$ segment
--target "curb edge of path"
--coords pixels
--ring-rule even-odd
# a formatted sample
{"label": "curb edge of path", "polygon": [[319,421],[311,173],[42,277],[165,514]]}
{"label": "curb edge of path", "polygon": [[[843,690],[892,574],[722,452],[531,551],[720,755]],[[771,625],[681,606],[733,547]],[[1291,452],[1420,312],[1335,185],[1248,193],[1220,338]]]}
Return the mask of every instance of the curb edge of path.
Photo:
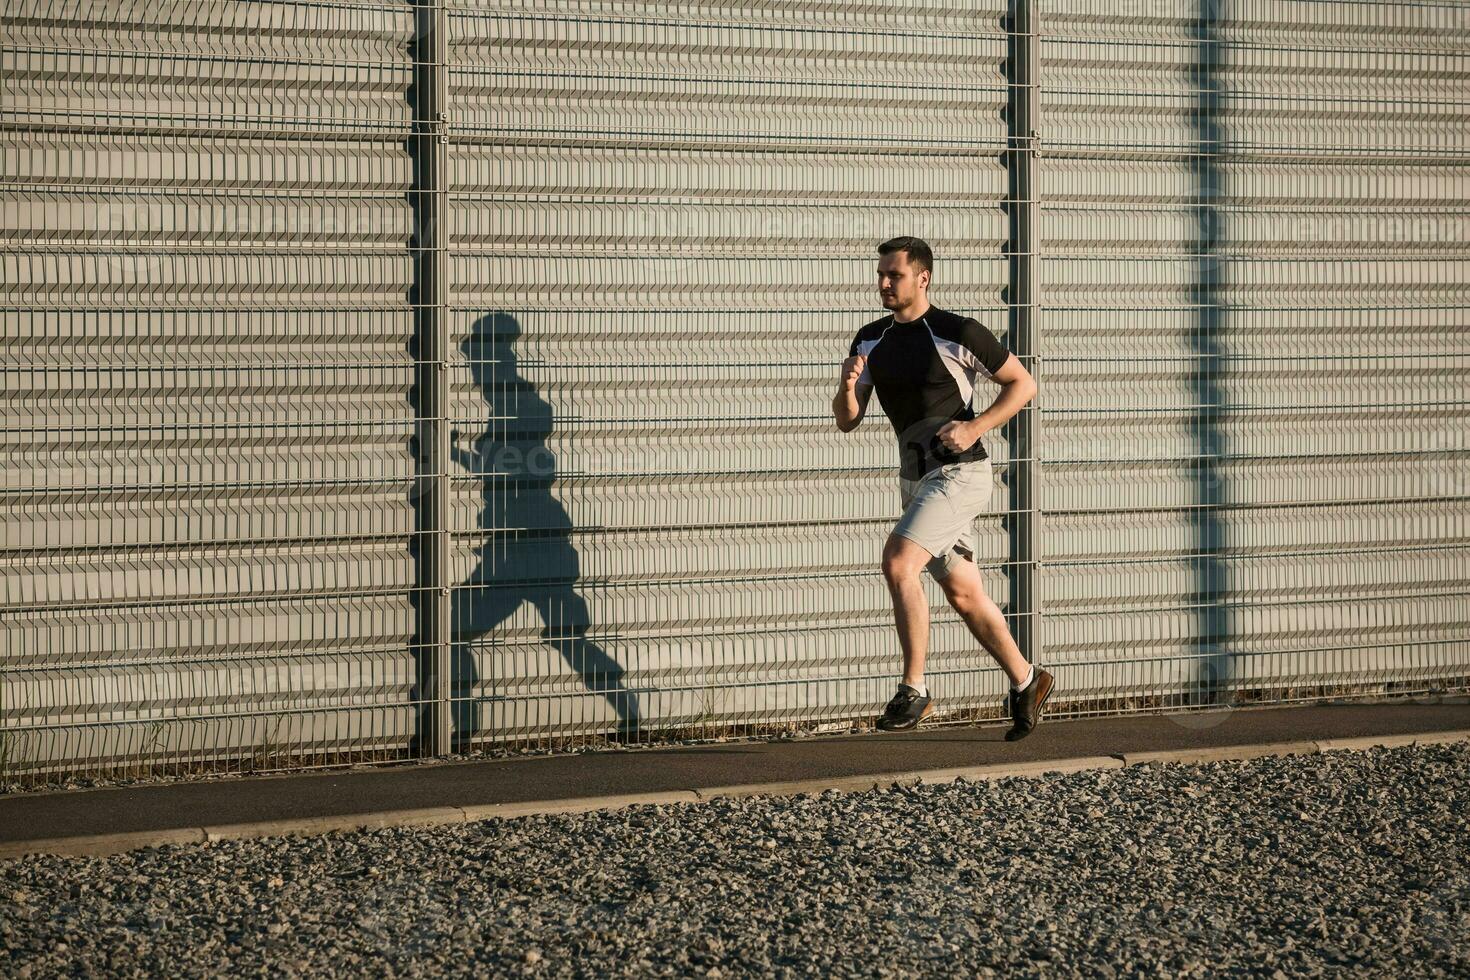
{"label": "curb edge of path", "polygon": [[1443,744],[1470,739],[1470,729],[1444,731],[1151,751],[962,767],[758,783],[659,792],[465,806],[449,806],[260,821],[254,822],[0,843],[0,861],[31,855],[102,856],[169,844],[202,844],[227,840],[290,835],[313,835],[395,827],[426,827],[468,823],[489,819],[613,810],[630,806],[705,802],[713,799],[758,796],[787,796],[830,791],[849,792],[1007,778],[1125,767],[1155,763],[1199,763],[1246,760],[1278,756],[1322,754],[1333,751]]}

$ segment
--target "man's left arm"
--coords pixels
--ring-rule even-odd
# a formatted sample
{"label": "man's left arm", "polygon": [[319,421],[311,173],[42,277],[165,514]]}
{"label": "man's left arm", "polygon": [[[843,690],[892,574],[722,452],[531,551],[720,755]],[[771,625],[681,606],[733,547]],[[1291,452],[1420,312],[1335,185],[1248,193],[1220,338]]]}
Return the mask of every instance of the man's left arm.
{"label": "man's left arm", "polygon": [[990,407],[965,424],[967,428],[967,448],[986,433],[1002,425],[1021,410],[1037,393],[1037,384],[1015,355],[1010,355],[1003,365],[992,374],[992,381],[1001,386],[1001,390]]}
{"label": "man's left arm", "polygon": [[992,404],[969,421],[949,424],[940,433],[952,426],[957,451],[967,449],[988,432],[1002,425],[1021,410],[1037,393],[1037,383],[1018,358],[1008,351],[984,325],[970,318],[963,326],[961,338],[964,349],[974,358],[977,386],[975,392],[977,398],[981,390],[978,386],[979,377],[982,373],[1001,388]]}

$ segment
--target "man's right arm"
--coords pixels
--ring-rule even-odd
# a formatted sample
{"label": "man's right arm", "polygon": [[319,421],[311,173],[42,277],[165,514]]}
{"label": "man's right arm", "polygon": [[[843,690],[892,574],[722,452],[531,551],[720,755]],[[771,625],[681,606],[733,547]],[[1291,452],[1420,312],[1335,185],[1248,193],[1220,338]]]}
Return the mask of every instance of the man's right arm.
{"label": "man's right arm", "polygon": [[865,374],[866,356],[856,354],[843,362],[840,387],[833,399],[833,413],[840,431],[847,432],[857,427],[865,413],[874,385],[858,381]]}

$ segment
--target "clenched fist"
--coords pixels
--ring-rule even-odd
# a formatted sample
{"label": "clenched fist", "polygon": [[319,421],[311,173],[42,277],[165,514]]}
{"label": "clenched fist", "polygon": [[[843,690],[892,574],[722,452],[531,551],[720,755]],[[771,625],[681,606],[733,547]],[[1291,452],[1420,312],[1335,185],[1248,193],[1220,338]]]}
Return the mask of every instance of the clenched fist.
{"label": "clenched fist", "polygon": [[936,439],[942,448],[952,453],[962,452],[970,448],[982,435],[976,428],[976,420],[959,421],[955,420],[947,423],[939,428],[936,433]]}
{"label": "clenched fist", "polygon": [[859,354],[845,359],[841,369],[841,383],[843,391],[851,391],[855,386],[857,379],[861,376],[866,364],[867,356]]}

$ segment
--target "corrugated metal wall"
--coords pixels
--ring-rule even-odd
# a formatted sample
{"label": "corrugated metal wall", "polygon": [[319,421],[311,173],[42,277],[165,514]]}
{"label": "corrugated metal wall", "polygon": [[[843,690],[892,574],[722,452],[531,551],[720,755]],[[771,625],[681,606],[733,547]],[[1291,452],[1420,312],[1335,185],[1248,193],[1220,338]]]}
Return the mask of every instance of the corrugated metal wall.
{"label": "corrugated metal wall", "polygon": [[[1003,328],[1005,193],[1001,9],[926,4],[897,16],[889,3],[618,4],[565,2],[489,3],[451,9],[454,330],[473,346],[452,392],[462,448],[455,486],[455,618],[463,732],[489,738],[602,732],[635,719],[646,726],[759,724],[860,715],[890,697],[898,648],[878,555],[900,505],[892,430],[876,404],[864,425],[846,437],[834,429],[828,403],[852,334],[874,317],[876,243],[901,232],[943,243],[934,300]],[[1000,691],[966,627],[955,616],[935,620],[931,664],[953,705]],[[997,519],[985,535],[993,555],[1006,552]]]}
{"label": "corrugated metal wall", "polygon": [[1243,684],[1292,692],[1318,685],[1389,684],[1411,689],[1470,674],[1470,334],[1470,12],[1467,5],[1235,1],[1219,35],[1230,51],[1222,82],[1228,94],[1227,147],[1219,168],[1226,190],[1230,256],[1223,301],[1229,312],[1226,348],[1233,361],[1220,390],[1230,409],[1219,425],[1230,456],[1226,471],[1234,589],[1241,598],[1232,645]]}
{"label": "corrugated metal wall", "polygon": [[5,384],[3,750],[12,765],[64,768],[242,758],[264,767],[350,750],[400,749],[411,727],[410,491],[411,271],[407,198],[411,12],[404,4],[139,2],[7,2],[0,69]]}
{"label": "corrugated metal wall", "polygon": [[1193,380],[1210,300],[1200,295],[1201,44],[1197,36],[1198,6],[1194,1],[1148,4],[1148,13],[1104,0],[1057,0],[1044,4],[1040,23],[1039,320],[1042,488],[1042,657],[1066,688],[1059,696],[1092,699],[1091,710],[1114,710],[1173,702],[1197,687],[1195,674],[1208,645],[1206,611],[1231,604],[1231,596],[1207,584],[1212,565],[1205,480],[1199,391]]}
{"label": "corrugated metal wall", "polygon": [[[874,244],[895,234],[919,234],[938,248],[933,301],[1007,332],[1003,5],[779,2],[687,5],[488,1],[449,5],[448,157],[454,727],[472,742],[580,738],[624,728],[722,730],[868,716],[891,694],[900,654],[878,555],[900,508],[892,433],[878,403],[854,433],[836,433],[827,405],[851,334],[874,317]],[[0,22],[0,221],[6,391],[0,769],[41,771],[230,760],[256,769],[405,754],[415,727],[415,411],[411,11],[409,3],[205,3],[9,3]],[[1313,694],[1328,685],[1420,690],[1470,676],[1466,589],[1466,20],[1462,8],[1414,4],[1052,1],[1040,5],[1039,293],[1040,651],[1075,714]],[[1005,680],[926,577],[934,608],[928,676],[948,709],[997,708]],[[1012,451],[992,433],[997,489],[980,530],[988,590],[1005,608]]]}
{"label": "corrugated metal wall", "polygon": [[1150,4],[1147,12],[1098,0],[1052,0],[1042,16],[1041,318],[1045,562],[1042,658],[1063,668],[1069,694],[1098,698],[1090,710],[1308,696],[1329,691],[1421,691],[1470,676],[1467,528],[1467,234],[1470,17],[1463,6],[1382,3],[1188,2]]}

